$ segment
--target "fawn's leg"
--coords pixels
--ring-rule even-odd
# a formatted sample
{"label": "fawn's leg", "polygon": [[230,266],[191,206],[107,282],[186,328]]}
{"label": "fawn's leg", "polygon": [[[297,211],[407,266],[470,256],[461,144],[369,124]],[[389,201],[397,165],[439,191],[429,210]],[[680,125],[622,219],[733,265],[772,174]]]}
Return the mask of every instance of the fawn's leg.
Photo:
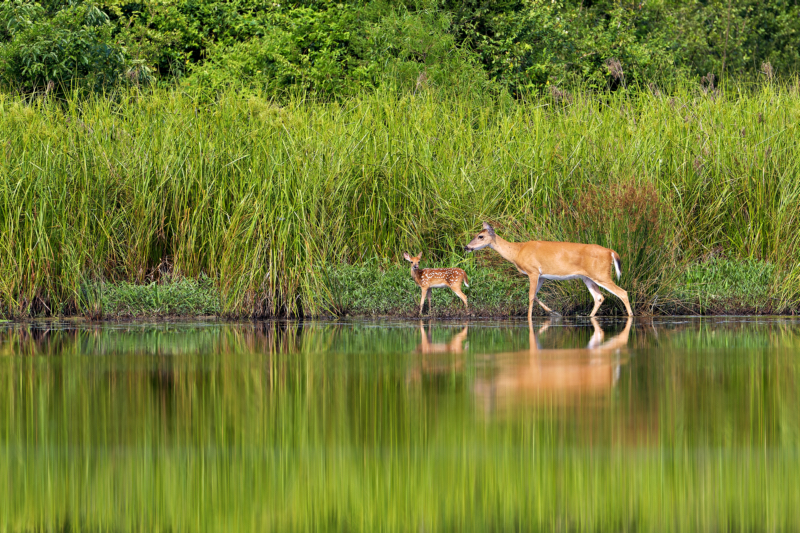
{"label": "fawn's leg", "polygon": [[464,302],[466,308],[468,309],[468,304],[466,295],[462,292],[461,288],[460,283],[459,284],[451,286],[451,288],[456,295]]}

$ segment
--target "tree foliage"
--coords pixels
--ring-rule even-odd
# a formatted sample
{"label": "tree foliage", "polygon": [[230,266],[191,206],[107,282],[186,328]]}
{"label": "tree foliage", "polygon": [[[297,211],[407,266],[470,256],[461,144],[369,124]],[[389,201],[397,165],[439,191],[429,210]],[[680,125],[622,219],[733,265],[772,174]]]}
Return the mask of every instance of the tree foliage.
{"label": "tree foliage", "polygon": [[417,91],[429,85],[461,87],[503,87],[518,95],[552,86],[584,85],[597,90],[614,90],[665,83],[688,76],[791,76],[800,68],[800,4],[795,0],[780,0],[764,4],[751,0],[410,0],[395,3],[388,0],[306,0],[287,3],[259,0],[13,0],[0,5],[0,77],[5,85],[29,91],[44,87],[51,81],[101,89],[120,82],[149,82],[151,71],[158,83],[182,83],[214,91],[233,84],[275,93],[297,89],[328,97],[347,95],[389,83]]}
{"label": "tree foliage", "polygon": [[87,3],[68,4],[52,11],[37,3],[26,2],[22,0],[13,0],[0,5],[0,76],[6,84],[25,90],[43,89],[47,91],[52,90],[56,84],[62,89],[75,87],[99,90],[116,84],[129,65],[124,47],[115,41],[112,34],[114,28],[107,14],[94,5]]}

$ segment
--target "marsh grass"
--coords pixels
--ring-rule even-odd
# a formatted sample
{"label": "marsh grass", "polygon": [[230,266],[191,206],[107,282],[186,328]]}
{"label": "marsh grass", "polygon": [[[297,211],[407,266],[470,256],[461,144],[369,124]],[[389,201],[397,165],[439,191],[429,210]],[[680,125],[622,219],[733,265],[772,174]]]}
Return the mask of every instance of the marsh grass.
{"label": "marsh grass", "polygon": [[[796,89],[772,85],[704,93],[693,86],[677,87],[669,98],[650,93],[598,95],[577,91],[557,106],[549,95],[518,102],[502,98],[472,98],[430,89],[414,95],[383,90],[330,104],[295,98],[279,105],[265,97],[226,93],[211,102],[177,90],[119,93],[112,98],[72,99],[0,97],[0,314],[7,317],[99,312],[97,297],[84,290],[88,283],[150,284],[166,274],[189,279],[211,278],[218,289],[221,314],[239,316],[316,315],[347,304],[327,282],[331,265],[356,265],[372,259],[399,265],[405,249],[423,250],[431,262],[454,265],[464,261],[460,251],[485,220],[493,221],[506,239],[595,238],[620,252],[626,272],[621,285],[635,293],[637,310],[650,309],[682,266],[719,248],[731,259],[750,258],[775,264],[773,293],[785,307],[796,305],[800,291],[800,238],[795,230],[800,218],[797,129],[800,120],[800,98]],[[637,211],[621,207],[602,212],[602,199],[626,198],[625,194],[645,195],[658,205],[658,231],[629,223]],[[485,251],[465,264],[501,265]],[[569,294],[588,299],[585,289],[567,284]],[[591,211],[581,211],[589,193],[596,199]]]}
{"label": "marsh grass", "polygon": [[[788,311],[774,293],[776,265],[754,260],[736,260],[714,259],[708,261],[692,263],[681,269],[671,269],[664,275],[668,282],[661,282],[656,293],[638,293],[647,297],[648,306],[640,306],[640,312],[647,314],[740,314],[774,314]],[[421,291],[413,282],[407,269],[392,263],[373,260],[357,265],[340,265],[329,268],[325,279],[326,286],[333,288],[328,313],[341,316],[417,316]],[[464,262],[438,262],[430,267],[460,266],[467,269],[471,287],[463,289],[469,300],[470,310],[465,310],[462,303],[448,288],[433,289],[433,312],[425,306],[424,317],[454,318],[474,316],[495,317],[523,316],[527,313],[528,279],[502,263],[479,266]],[[582,281],[547,281],[538,295],[547,304],[563,315],[586,315],[592,308],[593,303]],[[599,310],[601,316],[624,314],[624,309],[616,297],[610,296]],[[537,307],[533,314],[543,314]]]}
{"label": "marsh grass", "polygon": [[712,313],[724,309],[729,313],[743,312],[758,313],[773,313],[783,311],[781,299],[774,295],[776,266],[772,263],[753,260],[733,260],[721,258],[713,258],[709,260],[689,265],[679,280],[674,293],[677,298],[691,309],[703,313]]}
{"label": "marsh grass", "polygon": [[[683,268],[679,262],[678,249],[680,234],[671,225],[670,207],[667,201],[661,199],[655,185],[647,182],[640,183],[633,180],[627,183],[599,186],[590,184],[578,192],[570,203],[560,199],[562,239],[568,241],[600,244],[616,251],[622,259],[622,275],[617,283],[626,289],[632,306],[640,310],[646,309],[674,283]],[[618,298],[611,298],[608,305],[612,305],[621,313],[626,312]],[[616,274],[612,270],[612,278],[617,279]],[[581,300],[590,300],[584,295]]]}
{"label": "marsh grass", "polygon": [[[135,318],[153,316],[200,316],[217,315],[221,313],[221,309],[218,290],[213,282],[207,278],[202,277],[198,280],[185,278],[158,283],[154,281],[142,286],[123,281],[110,284],[97,284],[89,289],[100,295],[100,308],[103,315],[115,318]],[[88,310],[83,314],[89,314]]]}

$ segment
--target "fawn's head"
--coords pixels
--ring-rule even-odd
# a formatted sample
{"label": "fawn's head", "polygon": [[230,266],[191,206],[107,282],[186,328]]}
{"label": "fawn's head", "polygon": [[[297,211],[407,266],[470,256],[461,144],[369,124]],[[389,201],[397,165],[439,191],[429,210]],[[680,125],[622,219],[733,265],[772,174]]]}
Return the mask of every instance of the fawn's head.
{"label": "fawn's head", "polygon": [[410,256],[406,251],[403,255],[403,256],[407,261],[411,262],[411,267],[414,271],[419,269],[419,263],[421,259],[422,255],[422,252],[418,253],[415,257]]}
{"label": "fawn's head", "polygon": [[491,225],[485,222],[484,222],[482,231],[476,235],[470,243],[464,247],[465,252],[470,252],[482,249],[494,243],[496,235]]}

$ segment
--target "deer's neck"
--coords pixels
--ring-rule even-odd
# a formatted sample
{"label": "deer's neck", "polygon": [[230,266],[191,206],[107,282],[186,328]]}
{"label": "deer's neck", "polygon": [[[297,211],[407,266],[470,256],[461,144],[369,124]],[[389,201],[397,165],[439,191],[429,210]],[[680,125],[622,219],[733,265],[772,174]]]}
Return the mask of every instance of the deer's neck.
{"label": "deer's neck", "polygon": [[410,270],[411,272],[412,277],[417,284],[420,285],[421,283],[421,277],[423,269],[418,268],[416,269],[412,267]]}
{"label": "deer's neck", "polygon": [[489,246],[505,259],[515,264],[522,243],[513,243],[505,240],[498,236],[496,236],[494,242]]}

